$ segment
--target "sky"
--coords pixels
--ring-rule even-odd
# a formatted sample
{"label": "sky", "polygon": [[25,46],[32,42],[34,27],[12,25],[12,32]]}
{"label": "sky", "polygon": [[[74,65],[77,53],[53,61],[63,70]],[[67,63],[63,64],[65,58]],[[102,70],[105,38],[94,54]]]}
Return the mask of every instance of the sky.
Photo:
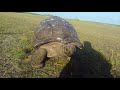
{"label": "sky", "polygon": [[87,21],[98,22],[110,24],[120,25],[120,12],[32,12],[30,13],[43,14],[48,14],[63,17],[61,18],[66,18],[77,19]]}

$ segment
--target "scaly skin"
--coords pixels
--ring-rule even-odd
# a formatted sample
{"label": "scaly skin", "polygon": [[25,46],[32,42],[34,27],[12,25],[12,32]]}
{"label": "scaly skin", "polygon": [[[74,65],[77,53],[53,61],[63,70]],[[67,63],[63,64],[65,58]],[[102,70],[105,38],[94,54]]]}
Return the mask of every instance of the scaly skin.
{"label": "scaly skin", "polygon": [[52,43],[48,43],[41,46],[31,55],[26,59],[25,58],[24,63],[29,64],[31,65],[33,69],[36,69],[41,68],[45,66],[45,62],[47,61],[47,58],[62,59],[66,59],[71,57],[76,51],[76,46],[77,48],[79,44],[80,47],[79,43],[73,43],[63,44],[59,42],[50,42]]}
{"label": "scaly skin", "polygon": [[40,48],[33,54],[31,60],[32,58],[31,62],[31,66],[34,68],[40,68],[44,67],[46,60],[44,60],[48,57],[49,58],[60,58],[58,59],[62,58],[66,58],[71,57],[76,50],[76,45],[72,43],[67,44],[65,45],[59,42],[53,42],[46,44],[42,46],[40,46]]}
{"label": "scaly skin", "polygon": [[38,68],[42,68],[44,65],[44,61],[47,56],[47,50],[43,48],[39,48],[41,49],[36,50],[35,54],[34,52],[31,58],[31,60],[30,64],[32,67],[33,68],[37,69]]}

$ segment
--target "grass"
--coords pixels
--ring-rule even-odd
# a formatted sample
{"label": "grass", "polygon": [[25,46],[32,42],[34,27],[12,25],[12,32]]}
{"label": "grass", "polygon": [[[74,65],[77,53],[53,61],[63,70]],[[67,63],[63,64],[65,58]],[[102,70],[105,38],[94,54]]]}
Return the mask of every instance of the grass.
{"label": "grass", "polygon": [[34,30],[42,20],[43,20],[49,17],[47,16],[41,15],[37,15],[26,13],[21,13],[5,12],[1,12],[0,15],[0,77],[3,78],[3,77],[8,78],[10,77],[15,78],[19,77],[22,78],[29,78],[27,77],[34,78],[54,78],[62,76],[67,76],[69,73],[70,75],[69,68],[72,61],[74,66],[75,66],[73,70],[74,74],[73,76],[78,77],[82,77],[105,78],[112,77],[116,78],[120,77],[120,68],[119,70],[120,64],[120,26],[110,25],[98,23],[82,21],[78,20],[71,19],[67,19],[75,28],[82,43],[84,43],[85,48],[81,51],[79,50],[78,56],[74,56],[70,61],[61,59],[61,60],[52,60],[47,61],[46,66],[42,69],[36,70],[32,70],[29,72],[21,72],[21,67],[20,69],[19,64],[23,58],[27,57],[28,53],[25,53],[27,49],[29,53],[34,50],[33,49],[32,38]]}

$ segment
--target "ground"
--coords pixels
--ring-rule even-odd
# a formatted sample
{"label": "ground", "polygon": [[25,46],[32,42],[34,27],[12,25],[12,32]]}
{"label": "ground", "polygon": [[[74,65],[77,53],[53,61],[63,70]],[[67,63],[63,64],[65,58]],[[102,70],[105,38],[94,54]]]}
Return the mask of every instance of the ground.
{"label": "ground", "polygon": [[[29,56],[31,52],[34,52],[32,40],[33,33],[35,28],[37,27],[40,22],[41,21],[49,17],[50,16],[36,15],[25,13],[19,13],[5,12],[1,12],[0,15],[0,77],[3,78],[3,77],[8,78],[19,78],[17,77],[24,78],[53,78],[68,77],[72,77],[93,78],[119,78],[120,76],[120,34],[120,26],[110,25],[100,23],[88,22],[79,20],[71,19],[65,19],[68,21],[74,26],[78,34],[79,38],[84,45],[84,46],[83,50],[78,50],[77,54],[73,56],[70,60],[58,59],[60,60],[53,59],[49,59],[51,60],[47,61],[46,66],[42,69],[26,71],[22,71],[19,65],[20,61],[25,59]],[[70,68],[72,64],[73,68]]]}

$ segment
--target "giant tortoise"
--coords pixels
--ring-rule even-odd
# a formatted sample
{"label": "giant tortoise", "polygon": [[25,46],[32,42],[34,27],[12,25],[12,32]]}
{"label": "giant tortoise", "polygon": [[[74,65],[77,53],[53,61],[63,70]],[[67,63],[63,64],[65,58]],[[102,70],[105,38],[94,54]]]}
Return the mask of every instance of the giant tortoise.
{"label": "giant tortoise", "polygon": [[33,68],[41,68],[45,66],[46,58],[68,58],[72,56],[76,51],[76,47],[81,49],[83,46],[83,45],[80,41],[74,28],[69,22],[57,16],[52,16],[47,19],[46,19],[41,22],[40,23],[34,32],[34,45],[35,51],[31,57],[31,61],[30,64],[32,67]]}

